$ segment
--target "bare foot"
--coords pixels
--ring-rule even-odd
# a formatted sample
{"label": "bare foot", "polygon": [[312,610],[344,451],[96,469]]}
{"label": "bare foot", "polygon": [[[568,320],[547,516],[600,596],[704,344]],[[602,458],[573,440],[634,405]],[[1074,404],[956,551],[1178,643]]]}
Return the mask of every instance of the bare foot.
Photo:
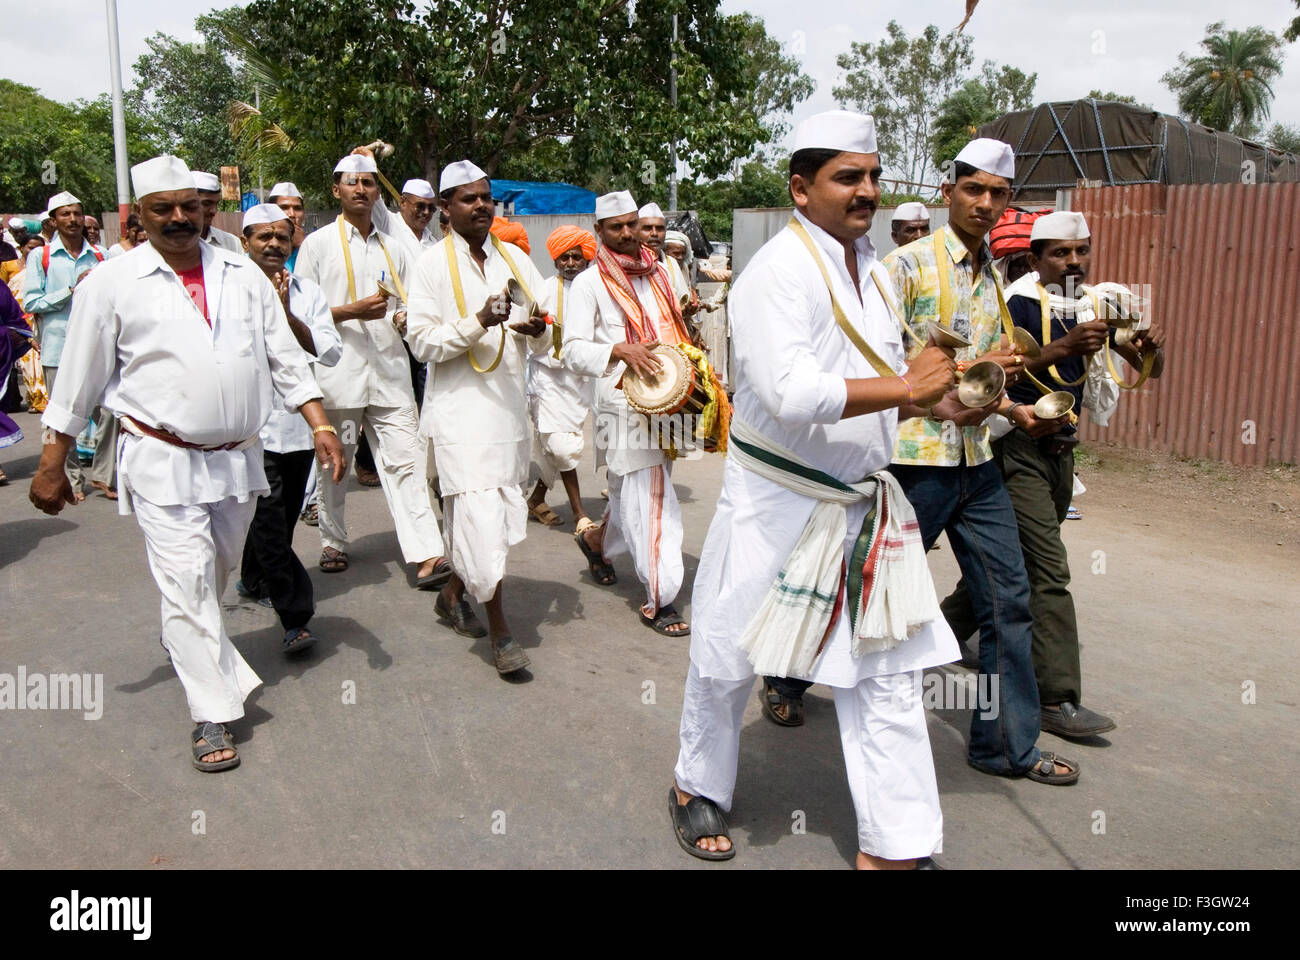
{"label": "bare foot", "polygon": [[[699,838],[695,844],[698,848],[712,852],[725,852],[731,849],[731,840],[725,836],[705,836]],[[693,795],[683,792],[674,780],[674,787],[679,805],[684,806],[692,799]]]}
{"label": "bare foot", "polygon": [[416,576],[420,579],[432,574],[440,562],[444,561],[446,557],[441,556],[428,559],[419,566]]}
{"label": "bare foot", "polygon": [[856,870],[909,870],[916,869],[918,859],[890,860],[859,851],[856,860]]}
{"label": "bare foot", "polygon": [[[236,756],[236,751],[229,748],[217,750],[200,757],[200,762],[205,763],[213,763],[225,760],[232,759]],[[201,738],[196,742],[196,746],[211,745],[205,740]]]}

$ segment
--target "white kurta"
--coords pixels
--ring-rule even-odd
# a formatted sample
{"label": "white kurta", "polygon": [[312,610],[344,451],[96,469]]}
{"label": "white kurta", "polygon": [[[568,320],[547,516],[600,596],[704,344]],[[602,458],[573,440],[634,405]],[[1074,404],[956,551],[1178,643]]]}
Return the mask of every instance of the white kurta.
{"label": "white kurta", "polygon": [[[290,308],[293,315],[310,329],[316,353],[314,357],[304,351],[305,359],[319,367],[331,367],[337,364],[341,353],[341,340],[332,318],[329,304],[319,286],[309,280],[295,275],[290,275]],[[265,452],[284,453],[314,449],[314,440],[311,429],[301,415],[287,411],[277,397],[273,399],[273,411],[260,433]]]}
{"label": "white kurta", "polygon": [[[596,418],[594,441],[604,455],[610,473],[623,474],[666,463],[664,451],[643,442],[647,433],[632,422],[632,415],[622,391],[617,386],[625,369],[624,363],[610,360],[613,345],[626,342],[626,316],[606,290],[598,268],[594,265],[577,277],[570,286],[563,333],[562,362],[568,369],[583,376],[595,379],[592,410]],[[648,278],[628,278],[646,314],[653,319],[658,330],[666,321],[660,315]]]}
{"label": "white kurta", "polygon": [[[421,426],[422,435],[431,437],[441,490],[452,565],[474,597],[484,603],[492,597],[504,575],[509,547],[525,539],[526,509],[520,487],[527,478],[531,440],[525,393],[526,355],[549,345],[549,327],[535,339],[522,336],[507,326],[528,319],[522,307],[513,306],[506,322],[486,330],[475,316],[490,296],[501,291],[515,274],[490,240],[485,245],[486,258],[481,268],[470,252],[468,243],[453,231],[451,235],[466,313],[459,312],[444,243],[424,252],[416,265],[410,293],[407,339],[414,357],[429,364]],[[544,281],[525,253],[513,245],[503,244],[528,289],[537,297]],[[478,373],[469,362],[470,349],[482,369],[490,366],[504,335],[501,361],[490,373]]]}
{"label": "white kurta", "polygon": [[[343,344],[340,360],[333,368],[316,371],[328,409],[352,409],[374,406],[395,408],[414,404],[409,362],[399,334],[391,319],[397,308],[395,299],[390,299],[385,317],[371,321],[349,320],[336,325]],[[403,247],[373,228],[365,239],[351,223],[344,223],[355,279],[355,297],[349,293],[345,263],[337,223],[332,221],[306,237],[298,252],[294,273],[318,284],[333,308],[373,294],[381,277],[395,268],[404,285],[409,283],[412,265]],[[392,261],[392,269],[384,253],[381,237]]]}
{"label": "white kurta", "polygon": [[[482,269],[470,254],[467,241],[452,232],[467,315],[459,315],[444,245],[440,244],[420,257],[412,279],[406,338],[416,359],[429,364],[420,432],[433,441],[442,495],[522,484],[527,478],[531,434],[525,391],[525,373],[528,354],[549,347],[550,327],[536,338],[525,337],[508,328],[527,319],[522,307],[513,306],[506,322],[486,330],[475,317],[489,296],[501,292],[514,274],[491,242],[485,243],[486,258]],[[534,296],[538,296],[545,283],[526,253],[511,244],[504,245]],[[502,362],[490,373],[482,374],[472,368],[467,351],[471,350],[481,369],[490,366],[504,333]]]}
{"label": "white kurta", "polygon": [[[876,372],[836,325],[824,280],[805,247],[786,229],[764,245],[745,270],[729,298],[734,352],[735,417],[818,468],[845,482],[856,482],[890,465],[898,417],[893,410],[840,420],[846,400],[846,379],[875,378]],[[736,646],[740,635],[799,538],[817,502],[744,470],[728,457],[721,497],[704,545],[694,586],[691,657],[702,676],[738,681],[753,674],[747,656]],[[900,372],[906,367],[898,327],[871,276],[877,270],[885,290],[892,292],[890,282],[866,238],[857,243],[861,301],[843,263],[843,247],[834,238],[801,216],[835,284],[836,298],[853,325],[887,362]],[[893,650],[853,658],[848,617],[841,616],[809,679],[836,687],[852,687],[864,678],[905,672],[953,661],[959,655],[954,637],[941,617]],[[869,506],[863,502],[849,507],[845,544],[846,563]]]}
{"label": "white kurta", "polygon": [[[528,359],[527,393],[534,424],[539,433],[582,433],[591,407],[592,381],[565,367],[562,357],[555,357],[553,345],[548,344],[548,348],[532,354]],[[543,309],[556,317],[561,283],[565,289],[559,319],[563,333],[565,319],[569,312],[572,282],[566,282],[558,275],[545,281],[545,296],[540,295]]]}
{"label": "white kurta", "polygon": [[[78,290],[56,388],[42,421],[56,431],[77,435],[102,397],[104,408],[201,445],[233,443],[256,437],[271,414],[273,391],[292,412],[304,402],[321,395],[302,350],[293,337],[274,288],[259,268],[246,258],[203,243],[200,247],[211,328],[197,309],[178,276],[152,247],[136,248],[131,256],[110,259],[89,275]],[[233,451],[195,451],[123,432],[118,476],[129,480],[128,490],[158,505],[213,503],[232,496],[241,503],[267,490],[260,444]],[[130,513],[130,495],[119,498],[119,512]]]}

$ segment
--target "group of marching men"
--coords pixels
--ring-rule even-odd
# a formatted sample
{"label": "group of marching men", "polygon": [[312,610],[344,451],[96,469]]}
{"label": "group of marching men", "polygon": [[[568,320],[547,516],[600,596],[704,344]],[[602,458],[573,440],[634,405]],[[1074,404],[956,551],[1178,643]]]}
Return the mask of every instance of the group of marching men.
{"label": "group of marching men", "polygon": [[[239,764],[228,724],[260,681],[229,640],[218,604],[228,576],[253,549],[291,653],[310,644],[311,583],[290,545],[307,473],[318,470],[323,570],[347,569],[343,478],[362,428],[375,444],[381,485],[417,586],[438,591],[435,609],[460,634],[489,637],[498,671],[511,674],[529,664],[507,625],[501,597],[507,556],[542,497],[523,498],[535,442],[554,475],[575,475],[587,411],[611,427],[594,431],[597,461],[607,469],[609,503],[601,524],[575,512],[578,544],[597,584],[614,583],[613,558],[628,551],[646,595],[640,618],[660,634],[692,637],[670,817],[680,846],[705,860],[734,856],[725,819],[735,782],[741,719],[755,676],[832,686],[857,818],[861,868],[929,867],[942,847],[942,819],[920,692],[920,670],[958,659],[958,642],[940,610],[924,553],[946,529],[960,563],[981,672],[1001,676],[999,710],[972,718],[970,763],[981,771],[1060,784],[1077,781],[1078,765],[1040,750],[1035,616],[1013,510],[985,422],[996,414],[1029,440],[1070,430],[1067,421],[1039,421],[1030,402],[1004,394],[980,411],[961,406],[954,390],[959,363],[994,358],[1014,382],[1037,365],[1003,341],[1006,310],[984,238],[1009,202],[1014,160],[1009,145],[976,139],[957,156],[948,225],[878,261],[867,234],[879,197],[880,167],[871,117],[834,110],[800,124],[790,165],[793,220],[757,253],[730,296],[734,405],[721,494],[697,570],[692,629],[673,606],[682,583],[682,525],[666,450],[645,443],[619,385],[625,373],[654,380],[662,366],[653,348],[692,340],[676,276],[640,238],[645,211],[624,191],[598,198],[595,234],[564,226],[547,240],[558,275],[544,280],[523,250],[492,233],[495,210],[488,175],[467,159],[444,168],[435,199],[446,221],[442,239],[405,216],[408,203],[432,214],[433,186],[412,180],[402,192],[402,221],[379,203],[378,168],[365,148],[341,159],[333,175],[339,218],[300,240],[301,202],[287,183],[245,214],[241,254],[211,242],[194,176],[176,156],[157,157],[131,169],[138,213],[149,242],[78,277],[59,379],[44,418],[46,442],[30,499],[49,514],[76,500],[63,469],[70,445],[100,402],[122,425],[117,462],[121,513],[135,512],[162,600],[162,639],[190,702],[194,767],[210,773]],[[1052,302],[1047,313],[1071,335],[1069,351],[1039,336],[1054,375],[1082,356],[1072,304]],[[925,336],[926,324],[944,325],[972,342],[959,356]],[[428,371],[418,413],[408,354]],[[1161,346],[1151,333],[1128,346],[1130,362]],[[443,508],[441,527],[430,500],[429,449]],[[1086,226],[1067,214],[1060,238],[1086,240]],[[486,631],[466,597],[486,606]],[[1038,239],[1058,241],[1050,221]]]}

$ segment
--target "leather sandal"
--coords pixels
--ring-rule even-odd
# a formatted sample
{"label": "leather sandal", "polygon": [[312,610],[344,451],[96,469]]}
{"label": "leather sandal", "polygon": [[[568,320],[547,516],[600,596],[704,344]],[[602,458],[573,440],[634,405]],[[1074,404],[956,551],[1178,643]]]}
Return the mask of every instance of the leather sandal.
{"label": "leather sandal", "polygon": [[468,601],[463,598],[449,609],[440,592],[435,603],[435,612],[442,621],[450,624],[456,633],[468,637],[477,639],[487,636],[487,631],[478,619]]}
{"label": "leather sandal", "polygon": [[197,724],[192,733],[193,766],[202,772],[216,772],[237,767],[241,763],[238,755],[228,759],[204,762],[201,757],[227,749],[234,749],[234,739],[222,724],[210,722]]}
{"label": "leather sandal", "polygon": [[778,725],[785,727],[795,727],[803,725],[804,721],[802,699],[783,696],[770,684],[765,683],[762,698],[762,712],[770,720]]}
{"label": "leather sandal", "polygon": [[[1024,774],[1029,779],[1037,782],[1055,785],[1071,785],[1079,781],[1080,769],[1078,764],[1061,757],[1050,751],[1042,751],[1039,761],[1029,768]],[[1054,772],[1056,763],[1068,767],[1068,772],[1063,774]]]}
{"label": "leather sandal", "polygon": [[698,858],[711,861],[731,860],[735,855],[734,843],[727,851],[712,851],[698,847],[697,842],[700,838],[709,836],[730,838],[728,826],[722,813],[714,802],[705,797],[695,796],[684,805],[678,802],[677,791],[670,788],[670,812],[677,841],[686,852]]}
{"label": "leather sandal", "polygon": [[523,669],[530,665],[530,660],[525,651],[509,635],[499,638],[492,638],[491,645],[495,666],[499,674],[506,675]]}

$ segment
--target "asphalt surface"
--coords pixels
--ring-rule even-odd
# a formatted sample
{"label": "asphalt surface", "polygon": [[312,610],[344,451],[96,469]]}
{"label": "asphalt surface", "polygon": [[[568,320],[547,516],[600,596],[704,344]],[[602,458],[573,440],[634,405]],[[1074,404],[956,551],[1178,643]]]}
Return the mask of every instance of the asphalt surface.
{"label": "asphalt surface", "polygon": [[[137,868],[487,867],[846,868],[853,862],[857,836],[829,690],[813,687],[803,728],[780,729],[761,716],[756,693],[746,714],[732,830],[739,856],[721,867],[687,857],[672,839],[667,810],[689,640],[660,637],[637,620],[641,591],[627,557],[618,562],[619,584],[602,589],[587,574],[560,491],[549,499],[566,524],[551,530],[534,523],[510,559],[505,598],[514,634],[533,660],[523,682],[505,682],[493,670],[487,642],[462,639],[435,619],[432,594],[412,590],[413,569],[402,565],[381,491],[353,486],[349,496],[351,570],[320,574],[318,531],[299,524],[295,542],[316,583],[318,647],[298,660],[282,657],[274,613],[227,592],[227,630],[266,685],[252,696],[236,732],[242,766],[207,776],[190,767],[188,712],[181,688],[158,641],[159,607],[137,524],[98,494],[54,519],[38,513],[26,499],[40,444],[36,417],[17,414],[28,438],[0,455],[12,483],[0,490],[0,672],[103,674],[102,718],[89,720],[77,711],[0,709],[0,867]],[[1040,744],[1083,764],[1081,781],[1068,788],[990,777],[965,764],[966,710],[933,710],[929,725],[945,819],[944,865],[959,868],[1183,868],[1296,866],[1297,777],[1287,746],[1296,730],[1295,625],[1300,609],[1294,568],[1261,551],[1225,565],[1214,528],[1153,529],[1134,524],[1121,499],[1093,491],[1080,502],[1085,518],[1066,524],[1084,647],[1085,704],[1115,717],[1119,729],[1084,745],[1043,734]],[[689,587],[719,489],[721,459],[679,462],[673,476],[684,514],[687,578],[679,606],[689,613]],[[957,579],[951,553],[945,541],[930,557],[941,594]],[[603,504],[588,460],[581,475],[588,511],[598,516]],[[1097,549],[1105,552],[1105,573],[1092,573]],[[1254,703],[1243,703],[1243,684],[1253,684]]]}

